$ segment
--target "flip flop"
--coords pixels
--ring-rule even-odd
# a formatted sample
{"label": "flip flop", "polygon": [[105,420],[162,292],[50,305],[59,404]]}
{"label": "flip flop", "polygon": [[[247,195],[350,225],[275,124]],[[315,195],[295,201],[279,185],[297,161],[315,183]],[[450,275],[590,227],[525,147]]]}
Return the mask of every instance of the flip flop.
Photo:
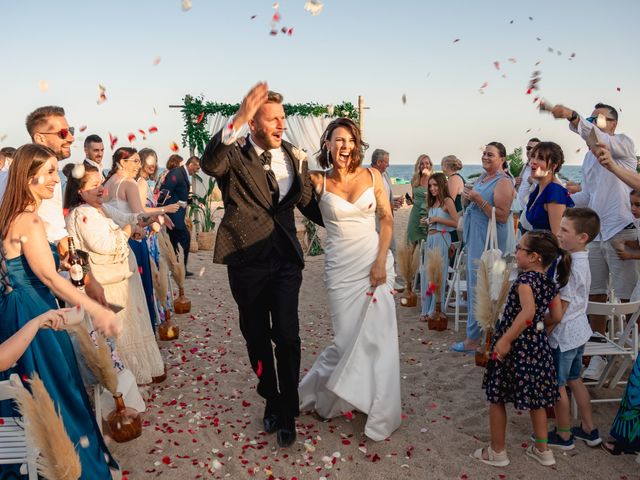
{"label": "flip flop", "polygon": [[471,354],[475,354],[476,350],[475,348],[473,349],[465,349],[465,347],[464,342],[455,342],[455,343],[451,345],[450,350],[459,353]]}

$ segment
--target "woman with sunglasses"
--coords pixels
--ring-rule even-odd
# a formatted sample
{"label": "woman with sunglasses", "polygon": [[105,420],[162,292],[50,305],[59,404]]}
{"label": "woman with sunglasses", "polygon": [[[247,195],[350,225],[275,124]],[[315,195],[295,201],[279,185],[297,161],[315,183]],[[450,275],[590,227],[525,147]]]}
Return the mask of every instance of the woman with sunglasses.
{"label": "woman with sunglasses", "polygon": [[[146,207],[142,201],[136,178],[141,168],[141,159],[136,149],[127,147],[120,147],[114,153],[112,159],[112,167],[105,180],[105,203],[123,212],[130,213],[141,213],[156,214],[173,213],[178,210],[179,204],[174,204],[163,207]],[[150,318],[154,326],[157,320],[155,296],[153,290],[149,251],[144,238],[144,229],[135,226],[129,240],[129,244],[135,255],[142,278]]]}
{"label": "woman with sunglasses", "polygon": [[[58,174],[58,161],[53,151],[44,146],[28,144],[19,148],[15,156],[15,163],[9,171],[7,192],[0,205],[0,287],[0,343],[12,336],[31,319],[49,310],[58,308],[56,296],[72,305],[82,305],[91,317],[96,328],[109,336],[119,334],[122,327],[114,313],[92,300],[58,274],[60,260],[56,247],[48,242],[43,223],[37,212],[42,200],[53,198],[54,190],[60,180]],[[29,377],[37,374],[42,380],[58,411],[81,462],[83,480],[111,480],[109,467],[118,468],[103,440],[85,390],[68,333],[41,328],[16,364],[0,375],[0,381],[8,378],[11,373]],[[0,403],[0,417],[16,416],[12,402],[4,401]],[[9,466],[3,464],[0,473],[8,479],[13,472]]]}

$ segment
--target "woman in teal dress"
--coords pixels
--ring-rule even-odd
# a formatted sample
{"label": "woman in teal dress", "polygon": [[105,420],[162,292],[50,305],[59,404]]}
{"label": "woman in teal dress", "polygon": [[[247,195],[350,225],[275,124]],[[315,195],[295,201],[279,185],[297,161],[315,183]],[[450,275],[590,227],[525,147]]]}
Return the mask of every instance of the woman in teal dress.
{"label": "woman in teal dress", "polygon": [[616,455],[623,453],[633,453],[640,452],[640,354],[636,359],[627,384],[625,392],[610,432],[615,440],[611,442],[603,442],[602,447],[610,453]]}
{"label": "woman in teal dress", "polygon": [[414,245],[418,244],[421,240],[426,240],[428,231],[425,225],[421,221],[422,218],[427,216],[427,212],[426,197],[428,182],[433,170],[432,163],[430,157],[425,154],[421,154],[417,160],[414,169],[414,173],[411,181],[413,205],[409,215],[407,226],[407,242]]}
{"label": "woman in teal dress", "polygon": [[[117,334],[121,328],[114,313],[89,298],[57,273],[59,258],[55,247],[47,242],[45,230],[37,211],[42,199],[52,198],[55,184],[59,182],[57,163],[54,153],[46,147],[29,144],[17,149],[15,162],[10,170],[6,193],[0,205],[0,236],[3,240],[0,246],[0,342],[5,341],[33,318],[57,306],[54,294],[72,305],[82,305],[91,316],[95,327],[107,335]],[[9,370],[0,373],[0,380],[8,379],[13,372],[24,378],[37,373],[42,380],[63,421],[65,429],[80,458],[83,480],[111,479],[110,467],[117,470],[118,466],[109,453],[98,427],[86,394],[69,337],[66,331],[40,330],[19,361]],[[2,401],[0,405],[0,416],[18,416],[12,401]],[[19,479],[18,466],[0,465],[0,478],[14,474]]]}
{"label": "woman in teal dress", "polygon": [[[422,245],[420,273],[421,295],[421,320],[426,321],[428,316],[434,313],[436,306],[436,302],[440,301],[444,312],[445,288],[449,262],[448,252],[451,245],[451,231],[457,227],[457,214],[454,202],[449,195],[446,176],[442,173],[436,173],[431,176],[428,185],[429,191],[427,195],[427,202],[429,207],[428,216],[428,238]],[[440,299],[436,298],[434,286],[428,276],[428,269],[426,263],[428,250],[437,250],[441,258],[442,281],[439,287]]]}

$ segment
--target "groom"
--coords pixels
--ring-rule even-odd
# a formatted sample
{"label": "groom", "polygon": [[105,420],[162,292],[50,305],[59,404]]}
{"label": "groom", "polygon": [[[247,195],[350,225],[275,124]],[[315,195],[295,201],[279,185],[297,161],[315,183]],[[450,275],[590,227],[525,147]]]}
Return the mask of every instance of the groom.
{"label": "groom", "polygon": [[[297,239],[293,208],[297,207],[309,219],[322,225],[322,219],[307,172],[307,164],[298,158],[300,151],[282,139],[286,127],[281,95],[268,90],[267,83],[259,83],[249,91],[232,121],[214,136],[208,144],[201,160],[202,171],[216,179],[222,192],[225,212],[219,227],[214,253],[214,262],[227,264],[230,288],[238,306],[240,329],[245,339],[251,365],[259,379],[257,392],[267,400],[262,423],[267,434],[277,431],[277,442],[282,448],[291,445],[296,439],[295,417],[299,415],[298,383],[301,357],[298,312],[298,297],[304,264],[302,249]],[[237,142],[240,129],[248,123],[250,133],[244,142]]]}

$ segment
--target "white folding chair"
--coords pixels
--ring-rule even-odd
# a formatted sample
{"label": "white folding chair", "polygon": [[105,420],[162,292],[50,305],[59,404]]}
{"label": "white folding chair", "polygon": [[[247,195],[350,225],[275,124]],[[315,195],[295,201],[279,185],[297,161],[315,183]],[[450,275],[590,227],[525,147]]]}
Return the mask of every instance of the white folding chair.
{"label": "white folding chair", "polygon": [[[19,417],[2,417],[0,424],[0,465],[7,465],[20,464],[20,474],[27,475],[29,480],[37,480],[37,473],[36,460],[39,452],[28,442],[25,433],[25,426],[23,420]],[[9,400],[16,398],[16,390],[25,388],[17,374],[12,374],[9,380],[4,381],[0,381],[0,401]]]}
{"label": "white folding chair", "polygon": [[459,332],[459,324],[467,322],[460,317],[467,315],[467,312],[460,312],[460,305],[463,300],[462,294],[467,291],[466,272],[466,250],[461,247],[461,242],[455,242],[451,245],[456,245],[456,250],[453,267],[449,268],[450,275],[447,278],[447,293],[445,301],[445,305],[447,309],[452,308],[454,311],[454,331]]}
{"label": "white folding chair", "polygon": [[[607,336],[596,332],[585,346],[584,356],[601,356],[607,360],[607,366],[598,380],[593,382],[583,382],[588,386],[594,386],[601,389],[608,380],[608,388],[613,389],[627,381],[620,381],[638,354],[638,326],[637,321],[640,316],[640,302],[610,303],[588,302],[587,315],[602,315],[608,318],[609,329]],[[617,402],[621,400],[621,397],[591,399],[591,403]],[[577,418],[577,410],[575,402],[572,396],[572,411],[574,418]],[[616,330],[617,325],[621,330]]]}

